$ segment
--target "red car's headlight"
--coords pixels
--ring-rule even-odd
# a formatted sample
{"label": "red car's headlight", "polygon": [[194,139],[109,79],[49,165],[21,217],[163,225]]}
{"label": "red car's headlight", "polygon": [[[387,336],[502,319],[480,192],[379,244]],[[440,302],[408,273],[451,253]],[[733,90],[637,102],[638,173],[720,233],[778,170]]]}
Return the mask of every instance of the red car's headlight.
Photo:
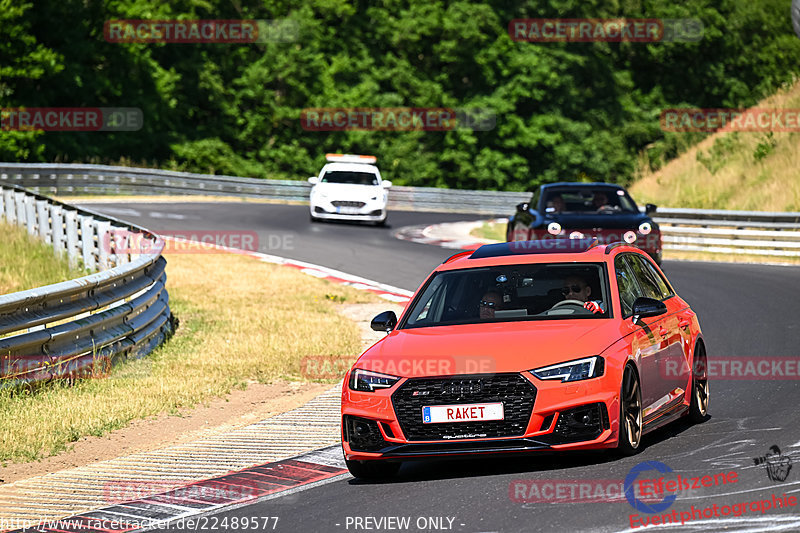
{"label": "red car's headlight", "polygon": [[592,378],[602,376],[604,372],[604,359],[600,356],[594,356],[531,370],[531,373],[538,378],[544,380],[550,380],[557,379],[563,382],[574,381]]}
{"label": "red car's headlight", "polygon": [[393,386],[401,378],[394,376],[361,369],[355,369],[350,373],[349,389],[366,392],[374,392],[375,390],[389,388]]}

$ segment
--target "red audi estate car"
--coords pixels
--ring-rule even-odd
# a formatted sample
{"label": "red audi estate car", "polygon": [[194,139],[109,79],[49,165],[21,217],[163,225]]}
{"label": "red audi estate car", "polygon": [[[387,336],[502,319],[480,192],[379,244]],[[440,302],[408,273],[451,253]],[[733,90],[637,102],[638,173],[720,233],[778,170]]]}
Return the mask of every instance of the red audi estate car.
{"label": "red audi estate car", "polygon": [[598,245],[595,239],[509,242],[489,245],[456,254],[435,269],[416,292],[399,319],[390,311],[374,317],[371,328],[388,334],[363,353],[345,377],[342,394],[342,440],[347,466],[354,476],[364,478],[392,477],[404,460],[434,457],[535,452],[545,450],[614,449],[625,455],[638,452],[643,434],[687,414],[696,423],[706,418],[709,397],[705,348],[697,316],[676,293],[660,269],[645,252],[624,243]]}

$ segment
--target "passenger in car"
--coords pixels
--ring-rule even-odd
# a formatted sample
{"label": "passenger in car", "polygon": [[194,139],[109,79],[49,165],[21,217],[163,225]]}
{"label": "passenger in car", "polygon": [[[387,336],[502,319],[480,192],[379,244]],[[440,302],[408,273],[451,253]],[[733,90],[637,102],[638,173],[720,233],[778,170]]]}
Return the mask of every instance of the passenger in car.
{"label": "passenger in car", "polygon": [[547,208],[547,212],[558,213],[563,213],[566,209],[566,205],[564,200],[560,194],[556,194],[549,199]]}
{"label": "passenger in car", "polygon": [[479,313],[480,319],[491,319],[495,318],[495,311],[501,308],[502,298],[496,291],[487,291],[481,298],[479,305]]}
{"label": "passenger in car", "polygon": [[594,193],[592,201],[594,208],[598,211],[611,209],[607,195],[603,192],[598,191]]}

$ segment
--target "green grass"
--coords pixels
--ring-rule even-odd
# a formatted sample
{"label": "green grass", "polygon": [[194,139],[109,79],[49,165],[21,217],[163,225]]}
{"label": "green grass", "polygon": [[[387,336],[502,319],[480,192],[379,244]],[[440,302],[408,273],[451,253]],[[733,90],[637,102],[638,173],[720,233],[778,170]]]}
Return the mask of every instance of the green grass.
{"label": "green grass", "polygon": [[495,240],[501,242],[505,242],[506,236],[506,231],[507,223],[496,223],[486,221],[479,227],[474,229],[469,233],[475,237]]}
{"label": "green grass", "polygon": [[28,235],[25,229],[0,221],[0,289],[0,294],[6,294],[63,281],[82,276],[83,272],[69,268],[66,258],[56,256],[52,247],[44,243],[37,238]]}

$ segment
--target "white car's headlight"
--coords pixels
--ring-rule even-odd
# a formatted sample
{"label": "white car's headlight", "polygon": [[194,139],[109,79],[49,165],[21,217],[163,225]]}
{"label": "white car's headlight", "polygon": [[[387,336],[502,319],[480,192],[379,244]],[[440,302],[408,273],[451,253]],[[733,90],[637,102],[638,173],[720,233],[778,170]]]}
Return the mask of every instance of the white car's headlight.
{"label": "white car's headlight", "polygon": [[536,377],[543,380],[552,380],[557,379],[563,382],[582,380],[602,376],[604,372],[604,359],[600,356],[593,356],[586,358],[580,359],[557,364],[532,370],[531,373]]}

